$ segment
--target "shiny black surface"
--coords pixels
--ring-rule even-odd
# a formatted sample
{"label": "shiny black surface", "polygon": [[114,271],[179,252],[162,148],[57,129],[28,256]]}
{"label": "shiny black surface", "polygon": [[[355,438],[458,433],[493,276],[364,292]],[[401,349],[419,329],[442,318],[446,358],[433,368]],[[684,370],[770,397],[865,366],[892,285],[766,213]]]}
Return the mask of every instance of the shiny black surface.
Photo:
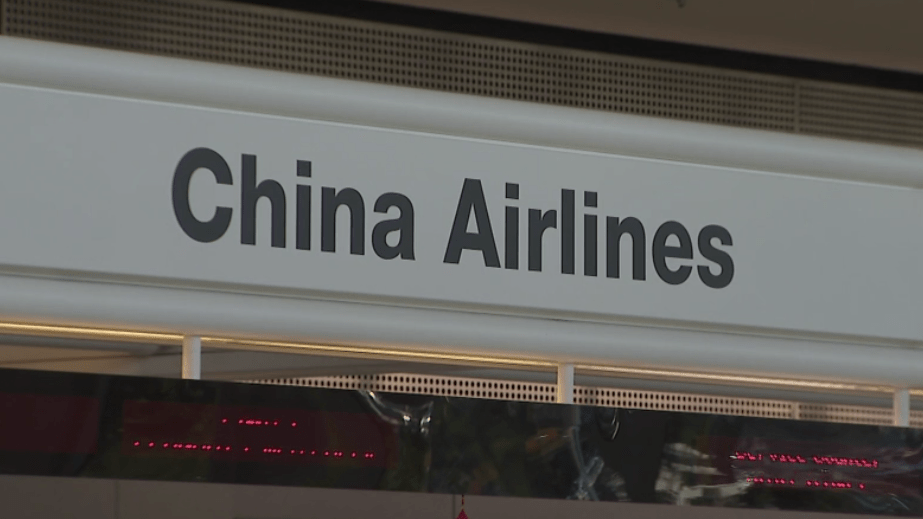
{"label": "shiny black surface", "polygon": [[8,370],[0,370],[0,473],[370,489],[551,498],[902,515],[923,515],[923,430],[678,413],[258,385]]}

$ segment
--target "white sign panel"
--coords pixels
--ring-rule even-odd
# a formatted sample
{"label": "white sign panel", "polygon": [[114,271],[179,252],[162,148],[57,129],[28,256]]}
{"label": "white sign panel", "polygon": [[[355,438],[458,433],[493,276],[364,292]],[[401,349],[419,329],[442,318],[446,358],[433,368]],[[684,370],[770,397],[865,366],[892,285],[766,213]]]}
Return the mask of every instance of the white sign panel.
{"label": "white sign panel", "polygon": [[922,338],[923,278],[915,266],[923,255],[921,194],[914,190],[715,167],[284,118],[3,85],[0,89],[0,155],[4,169],[0,203],[0,261],[7,271],[38,272],[292,293],[311,296],[592,319],[648,320],[910,339]]}

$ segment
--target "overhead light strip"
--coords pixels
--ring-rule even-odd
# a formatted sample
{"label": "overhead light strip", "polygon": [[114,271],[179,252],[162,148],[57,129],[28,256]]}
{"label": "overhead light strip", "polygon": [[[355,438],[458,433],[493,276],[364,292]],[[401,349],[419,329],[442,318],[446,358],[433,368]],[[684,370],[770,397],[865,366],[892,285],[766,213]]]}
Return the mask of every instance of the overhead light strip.
{"label": "overhead light strip", "polygon": [[116,340],[132,342],[174,343],[181,343],[183,336],[178,334],[136,331],[102,328],[14,323],[0,323],[0,333],[27,335],[42,335],[80,339]]}
{"label": "overhead light strip", "polygon": [[294,350],[329,355],[350,355],[366,357],[387,357],[400,360],[444,362],[485,365],[496,367],[505,367],[552,370],[556,368],[559,363],[543,360],[518,357],[504,357],[458,353],[430,351],[378,348],[370,347],[314,344],[274,341],[242,340],[213,337],[202,337],[203,345],[218,347],[249,350],[258,349],[270,349],[278,351],[290,351]]}
{"label": "overhead light strip", "polygon": [[[201,336],[203,345],[223,349],[252,350],[270,350],[278,352],[307,353],[335,356],[375,357],[410,361],[477,365],[496,368],[554,370],[559,366],[559,361],[531,358],[402,349],[304,343],[297,342],[238,339],[223,337]],[[575,370],[631,377],[666,378],[706,383],[754,385],[792,389],[878,393],[891,393],[896,389],[888,386],[756,376],[682,371],[639,367],[628,367],[600,364],[575,364]],[[0,333],[63,337],[79,339],[114,340],[181,345],[183,334],[72,326],[0,322]],[[912,396],[923,396],[923,389],[909,390]]]}

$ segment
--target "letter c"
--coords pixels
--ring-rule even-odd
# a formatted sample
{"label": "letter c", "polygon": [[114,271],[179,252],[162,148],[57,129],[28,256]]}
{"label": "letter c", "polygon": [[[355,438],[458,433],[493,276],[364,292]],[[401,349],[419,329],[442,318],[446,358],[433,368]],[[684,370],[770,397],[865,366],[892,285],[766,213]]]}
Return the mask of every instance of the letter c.
{"label": "letter c", "polygon": [[232,174],[226,161],[216,151],[206,148],[196,148],[186,153],[179,162],[175,170],[172,186],[172,196],[174,213],[181,228],[190,238],[203,243],[209,243],[218,240],[225,234],[229,227],[232,214],[232,209],[228,207],[217,207],[213,217],[207,221],[199,221],[192,213],[189,202],[189,193],[190,183],[193,173],[199,169],[206,169],[212,172],[218,184],[229,185],[233,184]]}

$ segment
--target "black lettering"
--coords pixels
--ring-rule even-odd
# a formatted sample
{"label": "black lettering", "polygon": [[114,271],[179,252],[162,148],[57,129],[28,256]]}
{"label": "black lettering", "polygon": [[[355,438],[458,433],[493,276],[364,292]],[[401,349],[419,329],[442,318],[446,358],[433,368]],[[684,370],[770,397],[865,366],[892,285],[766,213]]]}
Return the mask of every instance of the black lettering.
{"label": "black lettering", "polygon": [[285,248],[286,233],[285,229],[286,207],[285,194],[281,185],[276,180],[265,180],[256,185],[256,155],[243,154],[242,159],[241,218],[241,244],[256,245],[256,206],[259,199],[265,197],[271,202],[271,247]]}
{"label": "black lettering", "polygon": [[[593,214],[584,214],[584,276],[597,276],[598,248],[598,239],[597,216]],[[584,206],[588,208],[597,208],[597,192],[588,191],[584,193]]]}
{"label": "black lettering", "polygon": [[632,279],[637,280],[646,280],[646,275],[645,230],[642,224],[637,218],[629,217],[621,221],[615,217],[607,217],[607,278],[620,278],[620,249],[621,237],[626,233],[630,235],[632,240]]}
{"label": "black lettering", "polygon": [[[375,213],[387,213],[391,207],[397,207],[400,213],[397,219],[384,220],[375,225],[372,232],[372,243],[374,251],[382,259],[392,259],[399,256],[403,259],[414,260],[414,211],[411,201],[405,195],[398,193],[385,193],[377,199],[374,208]],[[399,232],[399,238],[397,244],[392,246],[387,243],[387,235],[393,232]]]}
{"label": "black lettering", "polygon": [[[519,211],[518,207],[512,206],[507,206],[505,210],[505,269],[518,269],[519,263]],[[519,185],[512,183],[506,183],[506,199],[519,200]]]}
{"label": "black lettering", "polygon": [[734,275],[734,265],[733,260],[727,252],[716,248],[711,243],[713,239],[718,239],[721,244],[727,246],[733,245],[731,236],[726,228],[716,225],[708,225],[701,230],[698,236],[698,249],[703,257],[715,263],[720,267],[720,271],[717,275],[713,274],[708,266],[697,266],[698,276],[706,286],[717,289],[724,288],[730,284]]}
{"label": "black lettering", "polygon": [[542,240],[544,234],[547,229],[557,227],[557,210],[547,210],[544,214],[538,209],[529,209],[528,213],[529,223],[528,266],[529,271],[542,271],[543,252],[542,254],[543,244]]}
{"label": "black lettering", "polygon": [[[296,188],[296,249],[303,250],[310,250],[311,246],[311,198],[312,188],[308,185],[298,185]],[[310,178],[312,175],[312,163],[309,161],[304,161],[298,160],[296,166],[296,176],[303,178]]]}
{"label": "black lettering", "polygon": [[189,201],[189,191],[192,175],[199,169],[205,169],[211,171],[219,185],[233,185],[233,178],[227,162],[216,152],[207,148],[196,148],[186,153],[180,160],[175,170],[172,186],[172,197],[174,214],[182,230],[192,239],[204,243],[214,242],[219,239],[225,234],[229,227],[232,215],[232,208],[219,206],[210,220],[206,221],[198,220],[192,213]]}
{"label": "black lettering", "polygon": [[563,274],[575,274],[575,190],[561,189],[561,205],[561,270]]}
{"label": "black lettering", "polygon": [[[455,215],[444,259],[444,263],[458,264],[463,250],[477,250],[482,252],[485,266],[499,269],[500,263],[489,215],[480,179],[465,179]],[[477,232],[473,233],[467,232],[467,226],[472,212],[474,213]]]}
{"label": "black lettering", "polygon": [[337,192],[334,188],[322,187],[322,193],[321,210],[322,210],[321,250],[325,252],[336,252],[336,218],[338,207],[347,206],[350,216],[350,253],[356,255],[364,255],[364,242],[365,220],[364,202],[360,193],[352,188],[346,188]]}
{"label": "black lettering", "polygon": [[[674,221],[668,221],[659,227],[654,236],[652,249],[653,263],[658,276],[665,282],[672,285],[679,285],[686,281],[690,275],[692,270],[691,266],[682,266],[675,270],[671,270],[666,263],[666,258],[693,259],[693,250],[689,233],[683,225]],[[667,246],[666,242],[670,236],[676,236],[679,241],[679,246]]]}

